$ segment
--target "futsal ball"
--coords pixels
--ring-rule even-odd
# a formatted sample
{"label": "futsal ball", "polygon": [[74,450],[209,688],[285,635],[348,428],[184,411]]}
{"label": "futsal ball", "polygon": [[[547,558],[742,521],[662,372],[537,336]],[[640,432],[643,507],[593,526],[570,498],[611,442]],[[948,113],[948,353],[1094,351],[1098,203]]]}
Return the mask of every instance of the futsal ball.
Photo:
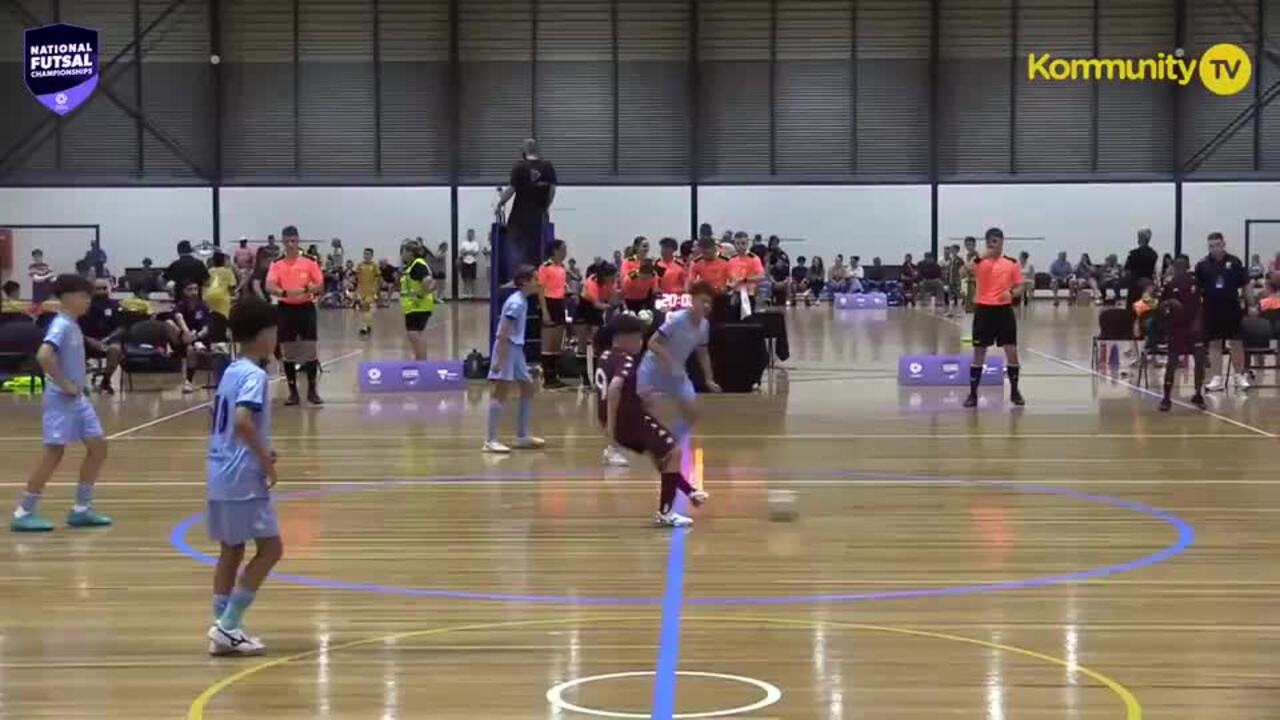
{"label": "futsal ball", "polygon": [[653,311],[646,309],[642,309],[637,313],[637,317],[646,325],[652,324],[654,318]]}
{"label": "futsal ball", "polygon": [[789,490],[775,490],[768,490],[767,497],[767,503],[770,520],[780,522],[785,522],[793,520],[797,513],[796,492]]}

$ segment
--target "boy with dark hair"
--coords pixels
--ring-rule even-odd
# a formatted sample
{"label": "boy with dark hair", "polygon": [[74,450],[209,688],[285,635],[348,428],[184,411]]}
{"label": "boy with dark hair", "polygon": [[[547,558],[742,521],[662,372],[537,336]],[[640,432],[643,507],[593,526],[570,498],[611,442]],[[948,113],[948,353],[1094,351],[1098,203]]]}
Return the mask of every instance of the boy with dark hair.
{"label": "boy with dark hair", "polygon": [[45,373],[43,404],[43,454],[29,477],[24,495],[14,512],[10,527],[14,532],[44,532],[53,530],[53,524],[35,513],[44,489],[61,461],[67,444],[79,441],[85,445],[86,455],[82,462],[75,500],[65,522],[72,527],[94,527],[111,525],[112,519],[93,510],[92,501],[95,485],[107,455],[107,446],[101,426],[93,406],[85,396],[86,370],[84,339],[77,322],[89,310],[93,288],[89,280],[81,276],[65,274],[54,279],[52,291],[60,303],[60,310],[49,326],[35,358]]}
{"label": "boy with dark hair", "polygon": [[610,441],[635,452],[650,455],[661,475],[661,495],[655,521],[659,526],[678,527],[690,525],[692,520],[674,511],[674,503],[677,490],[683,492],[696,507],[708,500],[708,494],[693,487],[679,470],[681,457],[676,437],[646,410],[644,403],[637,391],[638,357],[644,346],[645,323],[635,316],[623,315],[615,320],[611,329],[613,345],[602,354],[597,372],[598,416]]}
{"label": "boy with dark hair", "polygon": [[[538,293],[539,289],[533,268],[529,266],[521,266],[513,276],[512,282],[516,290],[504,301],[491,355],[491,365],[488,377],[492,384],[492,394],[489,407],[486,441],[482,449],[484,453],[509,454],[512,446],[518,449],[537,449],[545,446],[545,441],[530,434],[530,420],[533,396],[537,388],[529,371],[524,352],[524,345],[528,311],[528,298]],[[512,384],[519,385],[516,440],[510,448],[498,440],[498,425]]]}
{"label": "boy with dark hair", "polygon": [[0,308],[0,312],[11,313],[29,314],[30,309],[30,305],[20,300],[19,296],[22,288],[18,282],[10,280],[5,282],[3,286],[3,304]]}
{"label": "boy with dark hair", "polygon": [[[233,309],[229,322],[233,340],[238,343],[241,356],[226,369],[214,396],[207,462],[208,530],[211,539],[219,543],[221,550],[214,574],[213,612],[215,621],[207,633],[210,655],[261,655],[266,647],[259,639],[248,635],[241,626],[243,615],[252,604],[263,581],[282,556],[283,549],[270,490],[277,483],[276,454],[270,444],[270,384],[265,368],[276,347],[277,311],[268,301],[251,296],[241,299]],[[240,573],[247,540],[254,539],[257,552]]]}
{"label": "boy with dark hair", "polygon": [[182,392],[187,395],[195,391],[193,381],[198,361],[198,353],[203,349],[202,345],[208,334],[208,324],[211,311],[200,295],[200,288],[193,283],[189,283],[180,289],[179,299],[174,308],[173,317],[167,324],[174,351],[182,358],[184,382],[182,386]]}
{"label": "boy with dark hair", "polygon": [[1202,306],[1202,291],[1197,281],[1197,277],[1190,272],[1190,262],[1180,255],[1173,263],[1173,275],[1163,286],[1157,311],[1168,342],[1168,354],[1163,387],[1163,393],[1159,408],[1163,412],[1168,412],[1172,405],[1172,393],[1180,361],[1183,356],[1191,355],[1194,362],[1193,368],[1194,390],[1191,403],[1202,410],[1206,406],[1203,394],[1205,373],[1208,363],[1207,349],[1201,330]]}

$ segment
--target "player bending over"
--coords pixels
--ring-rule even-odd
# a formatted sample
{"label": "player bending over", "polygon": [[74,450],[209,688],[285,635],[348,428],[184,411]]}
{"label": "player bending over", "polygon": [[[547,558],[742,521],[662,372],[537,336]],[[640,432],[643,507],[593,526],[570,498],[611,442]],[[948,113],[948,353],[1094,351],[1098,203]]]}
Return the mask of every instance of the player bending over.
{"label": "player bending over", "polygon": [[709,324],[707,317],[710,312],[714,295],[711,285],[699,280],[690,287],[691,307],[670,314],[649,343],[649,350],[638,364],[637,390],[649,415],[658,416],[656,409],[663,395],[674,403],[680,415],[678,423],[672,428],[678,442],[684,439],[696,421],[698,414],[695,389],[686,371],[686,362],[696,352],[708,389],[712,392],[719,392],[720,388],[714,381],[707,345],[709,341]]}
{"label": "player bending over", "polygon": [[677,489],[684,493],[696,508],[708,500],[708,493],[693,487],[680,471],[681,454],[675,436],[647,411],[637,391],[638,357],[644,346],[645,323],[635,316],[623,315],[614,321],[612,327],[612,345],[602,356],[598,373],[603,373],[598,409],[600,420],[605,426],[607,435],[613,442],[632,451],[651,456],[661,476],[661,490],[658,510],[654,520],[659,526],[676,527],[691,525],[692,520],[673,511]]}
{"label": "player bending over", "polygon": [[[277,340],[277,312],[264,300],[246,296],[234,306],[229,322],[233,340],[239,344],[241,356],[226,369],[214,396],[207,465],[208,531],[211,539],[221,544],[221,552],[214,574],[213,612],[215,621],[207,633],[210,655],[261,655],[266,648],[260,639],[248,635],[242,627],[242,619],[267,575],[282,557],[283,549],[270,490],[277,482],[276,455],[270,444],[270,404],[269,381],[265,367],[273,355]],[[247,540],[253,539],[257,552],[240,573]]]}
{"label": "player bending over", "polygon": [[516,290],[504,302],[492,349],[489,379],[492,383],[492,392],[488,414],[487,434],[483,453],[508,454],[512,449],[498,440],[498,427],[504,406],[513,385],[519,385],[519,397],[517,417],[517,437],[512,446],[518,449],[536,449],[545,446],[545,440],[531,435],[529,428],[533,397],[537,389],[526,362],[524,345],[527,322],[529,297],[538,294],[539,289],[532,266],[521,266],[511,280]]}

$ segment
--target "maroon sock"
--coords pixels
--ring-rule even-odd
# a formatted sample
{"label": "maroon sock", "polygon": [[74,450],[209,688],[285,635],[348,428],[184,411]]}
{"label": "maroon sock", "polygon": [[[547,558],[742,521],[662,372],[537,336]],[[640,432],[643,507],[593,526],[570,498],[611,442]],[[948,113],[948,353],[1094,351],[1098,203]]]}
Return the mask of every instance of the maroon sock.
{"label": "maroon sock", "polygon": [[697,490],[685,479],[682,473],[678,472],[671,473],[663,473],[663,479],[664,485],[668,482],[672,483],[673,488],[688,496]]}
{"label": "maroon sock", "polygon": [[677,489],[676,479],[680,476],[676,473],[663,473],[661,476],[661,486],[659,512],[663,514],[672,512]]}

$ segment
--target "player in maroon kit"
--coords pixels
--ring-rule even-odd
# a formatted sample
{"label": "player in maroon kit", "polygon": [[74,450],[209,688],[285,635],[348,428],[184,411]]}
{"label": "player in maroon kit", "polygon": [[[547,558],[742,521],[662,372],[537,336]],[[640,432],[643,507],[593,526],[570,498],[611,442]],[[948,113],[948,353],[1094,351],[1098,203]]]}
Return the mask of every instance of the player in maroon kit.
{"label": "player in maroon kit", "polygon": [[1191,355],[1193,360],[1194,393],[1190,402],[1200,409],[1205,409],[1205,401],[1202,393],[1207,362],[1207,350],[1203,339],[1201,291],[1196,281],[1196,276],[1189,272],[1189,261],[1181,256],[1175,261],[1173,277],[1165,283],[1157,311],[1163,321],[1168,340],[1168,360],[1165,371],[1162,399],[1159,406],[1159,411],[1168,412],[1172,405],[1172,392],[1181,356]]}
{"label": "player in maroon kit", "polygon": [[693,487],[680,471],[681,454],[675,437],[655,418],[648,414],[636,388],[639,355],[644,349],[644,322],[635,316],[621,315],[606,330],[612,334],[611,347],[602,354],[597,364],[598,414],[609,438],[622,447],[651,457],[661,475],[661,490],[659,508],[654,520],[659,526],[678,527],[690,525],[692,520],[674,511],[674,504],[677,490],[684,493],[696,508],[708,500],[708,493]]}

